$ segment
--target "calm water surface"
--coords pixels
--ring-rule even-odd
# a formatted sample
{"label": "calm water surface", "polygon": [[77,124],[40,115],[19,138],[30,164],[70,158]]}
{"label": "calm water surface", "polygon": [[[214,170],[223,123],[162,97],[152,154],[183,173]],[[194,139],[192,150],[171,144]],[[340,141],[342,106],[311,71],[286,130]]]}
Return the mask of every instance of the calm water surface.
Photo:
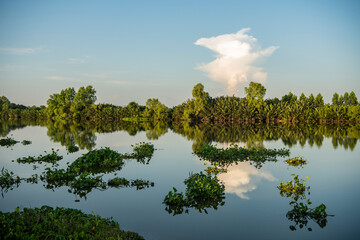
{"label": "calm water surface", "polygon": [[[0,201],[0,210],[4,212],[13,211],[17,206],[26,207],[40,207],[44,205],[81,209],[85,213],[92,213],[105,217],[113,217],[120,225],[122,229],[136,232],[148,239],[358,239],[360,235],[360,203],[360,166],[359,127],[340,126],[336,127],[312,126],[291,127],[277,126],[192,126],[184,124],[180,126],[156,125],[103,127],[99,126],[86,126],[70,124],[5,122],[1,121],[1,137],[8,136],[20,141],[27,139],[33,142],[29,145],[17,144],[8,148],[0,147],[0,167],[12,171],[21,177],[29,177],[35,173],[41,174],[45,168],[52,165],[37,164],[38,168],[34,170],[32,164],[21,164],[12,161],[20,157],[41,155],[44,151],[50,152],[53,147],[65,158],[59,162],[59,167],[66,168],[66,163],[71,162],[89,150],[107,146],[121,153],[131,152],[131,144],[144,141],[154,143],[156,150],[149,164],[142,164],[132,160],[127,161],[122,170],[117,172],[117,176],[129,179],[144,179],[155,183],[154,187],[137,190],[133,188],[111,188],[104,191],[93,189],[85,199],[68,192],[68,187],[62,187],[52,190],[44,188],[43,183],[34,184],[22,182],[19,187],[4,193]],[[164,198],[173,187],[184,193],[186,187],[183,182],[188,177],[190,172],[196,173],[205,170],[204,162],[193,154],[193,150],[204,144],[218,144],[218,147],[227,147],[231,143],[237,143],[243,146],[251,146],[271,148],[289,148],[291,158],[300,155],[309,162],[302,169],[289,166],[284,162],[285,158],[278,158],[278,162],[268,162],[257,168],[247,162],[242,162],[229,166],[226,173],[219,174],[219,178],[225,185],[225,205],[219,206],[217,210],[207,209],[208,214],[192,209],[187,213],[173,216],[166,211],[163,202]],[[292,199],[281,196],[277,187],[281,181],[291,181],[291,174],[297,174],[301,179],[310,176],[306,183],[310,188],[312,208],[324,203],[328,215],[326,226],[321,227],[310,219],[307,226],[312,228],[311,232],[304,228],[291,231],[289,227],[295,224],[286,217],[286,213],[293,208],[289,204]],[[75,144],[84,149],[76,153],[67,154],[66,146],[70,144]],[[113,177],[113,173],[104,175],[104,180]]]}

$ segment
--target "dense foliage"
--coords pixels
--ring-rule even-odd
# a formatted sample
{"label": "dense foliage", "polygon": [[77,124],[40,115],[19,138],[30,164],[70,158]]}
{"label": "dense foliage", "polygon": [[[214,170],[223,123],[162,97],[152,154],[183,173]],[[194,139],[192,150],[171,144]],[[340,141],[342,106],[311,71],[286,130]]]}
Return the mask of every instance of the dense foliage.
{"label": "dense foliage", "polygon": [[143,120],[147,121],[154,120],[185,120],[197,122],[252,122],[256,121],[271,122],[339,122],[347,121],[356,122],[360,121],[360,105],[354,92],[346,92],[342,95],[334,93],[331,104],[325,104],[323,98],[320,93],[315,96],[311,93],[307,98],[303,93],[299,98],[290,92],[280,98],[264,99],[266,89],[259,83],[250,82],[249,86],[245,87],[246,97],[222,96],[213,98],[206,92],[202,84],[195,85],[192,91],[193,98],[187,100],[183,103],[172,108],[168,108],[156,98],[148,99],[144,107],[133,101],[124,106],[117,106],[110,104],[95,104],[96,99],[95,90],[92,86],[80,87],[77,92],[72,88],[67,88],[58,93],[52,94],[47,101],[47,107],[43,106],[38,107],[34,106],[28,107],[12,103],[4,96],[0,97],[0,118],[33,118],[66,119],[85,119],[94,120],[98,119],[127,120],[132,121]]}
{"label": "dense foliage", "polygon": [[212,208],[216,210],[219,205],[224,205],[224,197],[225,185],[220,184],[216,176],[214,177],[208,174],[201,173],[192,174],[183,182],[187,185],[185,195],[182,193],[178,193],[176,187],[166,195],[163,203],[167,205],[165,210],[171,214],[175,215],[183,213],[185,208],[185,212],[187,213],[189,208],[193,208],[201,212],[203,209],[206,214],[207,212],[206,208]]}
{"label": "dense foliage", "polygon": [[3,239],[114,239],[131,240],[144,239],[136,233],[122,230],[119,228],[119,224],[112,220],[111,218],[107,219],[90,214],[86,214],[77,209],[63,208],[58,207],[54,209],[48,206],[43,206],[39,208],[30,209],[25,207],[22,211],[17,208],[14,212],[4,213],[0,212],[0,238]]}

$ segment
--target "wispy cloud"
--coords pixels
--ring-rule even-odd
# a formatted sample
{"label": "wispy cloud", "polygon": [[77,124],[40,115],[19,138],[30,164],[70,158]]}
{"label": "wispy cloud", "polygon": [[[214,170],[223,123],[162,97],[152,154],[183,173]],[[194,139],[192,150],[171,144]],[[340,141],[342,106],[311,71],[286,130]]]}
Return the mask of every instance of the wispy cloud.
{"label": "wispy cloud", "polygon": [[42,78],[45,79],[55,81],[60,81],[75,82],[81,82],[85,81],[83,79],[75,78],[60,76],[46,76]]}
{"label": "wispy cloud", "polygon": [[151,82],[147,82],[125,81],[110,80],[105,82],[107,82],[107,83],[116,85],[125,86],[160,86],[161,84]]}
{"label": "wispy cloud", "polygon": [[84,56],[86,57],[78,58],[70,58],[66,61],[70,64],[81,64],[89,62],[89,60],[92,58],[89,56]]}
{"label": "wispy cloud", "polygon": [[26,55],[33,54],[42,49],[40,48],[0,48],[0,53],[2,53],[14,55]]}
{"label": "wispy cloud", "polygon": [[255,38],[245,33],[251,29],[249,28],[244,28],[236,33],[230,34],[226,34],[208,38],[200,38],[193,44],[203,46],[217,53],[216,59],[209,63],[200,65],[198,68],[203,71],[207,72],[208,76],[215,81],[222,82],[227,84],[227,93],[231,95],[236,93],[238,84],[242,82],[252,81],[263,82],[267,80],[267,73],[263,71],[263,69],[257,66],[259,60],[271,55],[278,47],[272,46],[262,50]]}

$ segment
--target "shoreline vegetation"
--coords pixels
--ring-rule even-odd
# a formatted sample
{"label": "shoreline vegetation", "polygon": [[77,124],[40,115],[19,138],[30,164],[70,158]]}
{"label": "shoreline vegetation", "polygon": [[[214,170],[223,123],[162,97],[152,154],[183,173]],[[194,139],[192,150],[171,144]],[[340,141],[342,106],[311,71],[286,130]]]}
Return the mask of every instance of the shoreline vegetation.
{"label": "shoreline vegetation", "polygon": [[192,91],[192,98],[170,109],[155,98],[148,99],[145,106],[132,102],[125,106],[119,106],[101,103],[95,104],[96,100],[95,90],[92,86],[80,87],[77,92],[72,88],[67,88],[58,93],[51,94],[47,102],[47,106],[26,106],[12,103],[4,96],[0,97],[0,119],[16,119],[20,118],[31,119],[76,120],[115,120],[143,122],[150,121],[186,121],[198,123],[256,123],[260,122],[273,123],[296,123],[300,122],[313,123],[360,123],[360,105],[354,92],[342,94],[334,93],[331,104],[325,104],[323,98],[320,93],[315,96],[311,94],[307,97],[303,94],[299,97],[290,92],[280,98],[264,99],[266,89],[260,83],[250,82],[249,86],[245,87],[246,97],[224,96],[212,98],[204,89],[202,84],[195,85]]}

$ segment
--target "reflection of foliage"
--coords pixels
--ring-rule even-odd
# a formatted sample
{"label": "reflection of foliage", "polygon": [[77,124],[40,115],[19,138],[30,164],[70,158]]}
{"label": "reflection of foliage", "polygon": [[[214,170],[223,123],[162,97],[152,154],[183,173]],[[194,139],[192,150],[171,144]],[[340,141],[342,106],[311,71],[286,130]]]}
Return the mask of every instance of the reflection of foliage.
{"label": "reflection of foliage", "polygon": [[124,178],[120,178],[116,177],[117,178],[110,179],[108,182],[108,186],[113,187],[136,187],[137,191],[138,190],[146,188],[144,187],[149,188],[149,186],[154,186],[154,183],[147,180],[138,179],[130,181]]}
{"label": "reflection of foliage", "polygon": [[14,212],[8,213],[4,213],[0,212],[0,238],[3,239],[125,239],[144,239],[136,233],[121,230],[118,223],[114,222],[111,218],[105,219],[98,216],[82,213],[79,209],[59,208],[54,209],[48,206],[44,206],[40,208],[29,209],[25,208],[21,211],[17,208]]}
{"label": "reflection of foliage", "polygon": [[0,180],[0,185],[1,189],[2,197],[4,197],[3,193],[13,189],[14,185],[17,187],[18,187],[21,181],[21,180],[18,175],[15,177],[13,172],[9,172],[8,170],[3,167],[1,171]]}
{"label": "reflection of foliage", "polygon": [[[295,202],[296,203],[292,203],[293,207],[293,209],[289,211],[286,215],[287,218],[291,221],[295,222],[295,226],[291,224],[290,228],[292,231],[296,230],[296,226],[299,225],[299,228],[307,227],[308,221],[311,220],[315,221],[321,228],[325,227],[327,223],[327,216],[331,216],[326,213],[326,207],[324,204],[320,204],[320,205],[314,208],[311,208],[307,205],[303,203],[299,203]],[[312,231],[312,228],[308,227],[308,231]]]}
{"label": "reflection of foliage", "polygon": [[243,161],[250,161],[251,164],[255,164],[255,167],[260,168],[264,162],[269,161],[277,161],[276,158],[278,156],[288,156],[290,152],[288,149],[257,149],[253,148],[249,149],[243,148],[235,144],[231,144],[228,148],[224,149],[220,148],[216,148],[215,146],[209,145],[203,146],[194,153],[203,160],[207,160],[211,162],[217,162],[221,165],[229,165],[234,162]]}
{"label": "reflection of foliage", "polygon": [[244,142],[248,148],[263,148],[263,141],[274,140],[282,140],[286,146],[291,147],[299,143],[302,147],[307,143],[311,146],[315,145],[321,147],[324,137],[328,138],[332,138],[334,147],[342,146],[346,149],[350,148],[352,151],[355,147],[357,142],[360,137],[360,124],[353,125],[343,124],[332,125],[309,124],[252,124],[248,123],[236,124],[207,124],[201,123],[194,125],[188,122],[173,122],[171,126],[172,130],[177,133],[187,137],[188,140],[194,140],[193,151],[194,151],[207,144],[214,142],[222,143],[237,142]]}
{"label": "reflection of foliage", "polygon": [[11,138],[7,137],[7,138],[0,139],[0,146],[5,146],[9,147],[14,145],[20,141],[17,141]]}
{"label": "reflection of foliage", "polygon": [[[294,124],[282,124],[244,123],[240,124],[226,123],[218,123],[214,124],[202,123],[178,122],[174,121],[170,123],[170,127],[175,133],[180,134],[193,141],[193,152],[202,146],[216,142],[221,143],[238,142],[242,142],[246,143],[247,148],[263,148],[263,142],[269,140],[282,140],[285,145],[289,147],[298,144],[302,146],[307,145],[321,147],[324,138],[332,138],[332,143],[335,148],[340,146],[352,150],[355,148],[357,142],[360,137],[360,124],[309,124],[304,123]],[[104,133],[118,131],[125,131],[131,135],[135,135],[139,132],[146,131],[146,135],[148,139],[157,139],[168,131],[169,122],[160,121],[143,122],[125,121],[70,121],[34,120],[23,119],[21,120],[5,120],[0,122],[0,135],[5,136],[13,129],[22,128],[28,125],[33,126],[39,125],[48,127],[48,134],[52,141],[59,142],[65,146],[73,145],[77,144],[81,149],[86,149],[91,150],[95,145],[96,138],[95,133]]]}
{"label": "reflection of foliage", "polygon": [[[57,152],[59,150],[55,151],[52,148],[52,152],[48,154],[44,155],[40,155],[37,157],[27,156],[29,157],[18,158],[17,161],[19,163],[30,163],[28,164],[35,163],[43,163],[41,162],[56,164],[59,160],[63,159],[63,157],[58,155]],[[47,153],[46,150],[45,153]]]}
{"label": "reflection of foliage", "polygon": [[193,208],[201,212],[203,209],[206,214],[207,212],[206,208],[212,208],[216,209],[220,205],[224,205],[224,194],[225,186],[219,183],[217,178],[200,172],[195,174],[190,174],[189,178],[184,181],[187,186],[185,194],[185,198],[183,193],[178,193],[176,188],[173,188],[174,192],[170,191],[166,197],[165,195],[164,203],[167,205],[166,210],[171,214],[175,215],[183,213],[184,208],[188,208],[184,211],[187,212],[189,208]]}
{"label": "reflection of foliage", "polygon": [[[306,191],[309,191],[310,187],[305,187],[306,181],[304,180],[300,180],[298,175],[294,176],[296,175],[292,174],[292,180],[286,183],[283,182],[283,181],[276,187],[280,190],[280,194],[281,196],[290,197],[294,199],[296,202],[300,197],[300,199],[304,199],[306,198],[305,193],[306,195]],[[308,177],[307,177],[308,179],[310,178]]]}
{"label": "reflection of foliage", "polygon": [[95,145],[96,137],[91,128],[89,128],[82,124],[78,122],[73,121],[73,122],[61,120],[57,121],[48,120],[47,123],[48,131],[47,133],[51,140],[55,142],[60,142],[61,145],[66,146],[74,145],[76,144],[82,149],[87,148],[85,149],[91,150]]}
{"label": "reflection of foliage", "polygon": [[302,167],[307,164],[307,161],[301,156],[297,156],[299,157],[290,158],[284,161],[289,164],[288,165],[296,167]]}

